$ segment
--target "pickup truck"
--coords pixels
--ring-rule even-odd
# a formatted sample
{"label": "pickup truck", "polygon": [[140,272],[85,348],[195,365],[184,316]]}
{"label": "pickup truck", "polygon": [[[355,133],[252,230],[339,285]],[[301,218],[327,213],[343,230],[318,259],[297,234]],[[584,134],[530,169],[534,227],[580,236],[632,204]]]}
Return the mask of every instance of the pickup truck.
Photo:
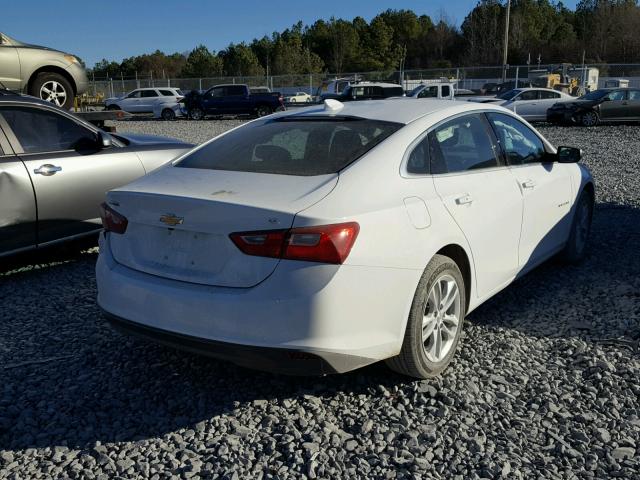
{"label": "pickup truck", "polygon": [[196,120],[203,119],[208,116],[241,115],[250,115],[260,117],[285,109],[282,95],[276,92],[268,93],[252,93],[247,85],[241,84],[226,84],[214,86],[204,92],[194,91],[187,93],[180,102],[185,104],[189,118]]}
{"label": "pickup truck", "polygon": [[445,99],[454,100],[455,86],[453,83],[434,83],[430,84],[429,83],[416,86],[408,95],[409,97],[416,98],[428,98]]}

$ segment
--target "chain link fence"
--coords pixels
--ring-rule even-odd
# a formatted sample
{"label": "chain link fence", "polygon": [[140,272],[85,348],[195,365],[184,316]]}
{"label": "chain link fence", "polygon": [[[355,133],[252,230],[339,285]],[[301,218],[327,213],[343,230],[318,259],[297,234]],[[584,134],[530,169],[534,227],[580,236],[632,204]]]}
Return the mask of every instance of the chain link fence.
{"label": "chain link fence", "polygon": [[[486,84],[503,82],[503,66],[490,66],[488,67],[460,67],[397,71],[355,72],[337,75],[328,73],[268,76],[248,76],[189,78],[156,78],[151,75],[132,78],[123,77],[117,78],[94,78],[90,80],[88,94],[95,98],[105,98],[121,96],[137,88],[154,87],[175,87],[184,91],[197,90],[205,90],[217,84],[246,84],[252,87],[267,87],[284,95],[288,95],[297,92],[304,92],[314,95],[323,82],[338,78],[350,78],[365,81],[389,82],[403,85],[404,89],[408,91],[421,83],[445,79],[457,83],[457,88],[478,91]],[[625,79],[629,81],[628,87],[640,88],[640,64],[590,64],[584,68],[597,68],[599,72],[597,88],[603,88],[611,79]],[[522,65],[508,67],[505,72],[506,80],[525,86],[529,77],[542,71],[553,72],[558,71],[558,65]],[[580,71],[582,66],[573,66]]]}

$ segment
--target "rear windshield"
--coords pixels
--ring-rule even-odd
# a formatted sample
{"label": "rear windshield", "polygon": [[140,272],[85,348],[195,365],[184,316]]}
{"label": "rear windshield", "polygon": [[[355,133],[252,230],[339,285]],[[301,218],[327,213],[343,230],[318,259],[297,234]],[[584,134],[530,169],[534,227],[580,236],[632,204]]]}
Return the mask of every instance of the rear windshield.
{"label": "rear windshield", "polygon": [[252,123],[230,132],[188,155],[176,165],[177,167],[304,176],[322,175],[339,172],[402,127],[402,124],[389,122],[347,117],[308,117],[304,119],[288,117]]}

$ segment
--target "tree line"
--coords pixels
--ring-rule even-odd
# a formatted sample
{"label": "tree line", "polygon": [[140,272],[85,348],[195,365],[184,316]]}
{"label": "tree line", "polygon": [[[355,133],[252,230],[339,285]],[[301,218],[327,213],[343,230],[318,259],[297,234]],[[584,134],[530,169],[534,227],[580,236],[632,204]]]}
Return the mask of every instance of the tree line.
{"label": "tree line", "polygon": [[[218,53],[201,44],[189,52],[168,54],[160,51],[127,58],[120,63],[103,59],[91,71],[96,78],[146,76],[174,78],[181,77],[253,76],[331,72],[335,73],[397,70],[401,65],[406,69],[443,68],[454,66],[492,66],[502,64],[502,47],[506,15],[506,0],[480,0],[457,27],[443,9],[435,18],[408,10],[386,10],[368,22],[363,18],[318,20],[310,26],[300,22],[285,30],[247,43],[232,44]],[[584,53],[587,63],[640,63],[640,6],[637,0],[581,0],[573,11],[560,1],[546,0],[511,0],[508,64],[580,62]]]}

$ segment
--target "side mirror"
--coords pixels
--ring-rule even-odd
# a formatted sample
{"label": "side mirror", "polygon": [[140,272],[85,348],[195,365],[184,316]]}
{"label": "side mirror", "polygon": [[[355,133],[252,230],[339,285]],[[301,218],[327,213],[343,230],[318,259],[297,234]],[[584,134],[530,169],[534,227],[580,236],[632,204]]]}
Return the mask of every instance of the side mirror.
{"label": "side mirror", "polygon": [[98,134],[97,144],[100,149],[107,149],[112,147],[113,145],[113,141],[112,137],[108,133],[101,131]]}
{"label": "side mirror", "polygon": [[582,150],[578,148],[565,146],[561,146],[557,148],[557,161],[560,163],[576,163],[580,161],[582,157]]}

